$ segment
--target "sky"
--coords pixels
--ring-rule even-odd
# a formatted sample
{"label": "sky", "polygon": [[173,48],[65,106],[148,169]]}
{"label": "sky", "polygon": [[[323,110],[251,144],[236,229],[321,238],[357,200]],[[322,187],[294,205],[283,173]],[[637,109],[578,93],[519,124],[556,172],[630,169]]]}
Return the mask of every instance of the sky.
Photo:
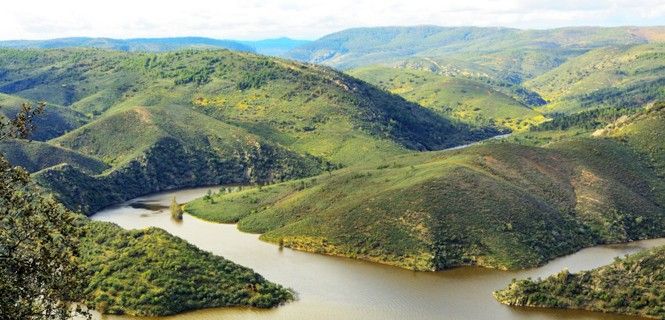
{"label": "sky", "polygon": [[0,15],[0,39],[45,39],[76,36],[123,38],[148,37],[201,36],[224,39],[253,40],[286,36],[301,39],[315,39],[330,33],[353,27],[421,25],[426,24],[446,26],[500,26],[533,29],[573,26],[665,25],[665,0],[657,0],[490,0],[330,0],[326,1],[308,0],[239,0],[164,0],[158,1],[136,0],[10,0],[2,4]]}

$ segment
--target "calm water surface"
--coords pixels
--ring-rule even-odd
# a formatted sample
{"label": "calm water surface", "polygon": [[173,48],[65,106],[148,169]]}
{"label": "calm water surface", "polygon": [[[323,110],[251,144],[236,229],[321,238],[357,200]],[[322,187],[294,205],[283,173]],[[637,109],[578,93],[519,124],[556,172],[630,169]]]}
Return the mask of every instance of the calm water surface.
{"label": "calm water surface", "polygon": [[[553,261],[542,267],[523,271],[509,272],[468,267],[441,272],[416,272],[350,259],[326,256],[285,249],[258,240],[258,235],[243,233],[237,230],[235,225],[214,224],[186,215],[181,223],[172,222],[167,208],[173,195],[181,203],[203,196],[209,187],[157,194],[140,198],[95,214],[91,219],[113,222],[127,229],[135,229],[153,226],[161,228],[201,248],[253,269],[270,280],[294,289],[298,295],[298,300],[275,309],[263,310],[240,308],[207,309],[158,319],[251,319],[290,320],[343,319],[452,319],[467,320],[490,319],[583,319],[587,320],[614,319],[639,319],[634,317],[615,316],[593,312],[509,308],[493,300],[492,292],[509,284],[513,278],[545,277],[567,268],[572,272],[595,268],[612,262],[614,258],[658,245],[665,245],[665,239],[648,240],[619,245],[593,247]],[[102,316],[103,320],[138,319],[122,316]]]}

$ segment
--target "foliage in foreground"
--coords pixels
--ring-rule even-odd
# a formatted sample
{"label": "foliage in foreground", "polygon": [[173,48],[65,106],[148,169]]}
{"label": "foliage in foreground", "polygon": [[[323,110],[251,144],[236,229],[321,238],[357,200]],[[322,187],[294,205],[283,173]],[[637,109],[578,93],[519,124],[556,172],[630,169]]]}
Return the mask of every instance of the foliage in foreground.
{"label": "foliage in foreground", "polygon": [[586,271],[574,274],[565,271],[542,280],[535,280],[530,279],[515,281],[507,288],[494,293],[497,300],[504,304],[516,306],[583,309],[595,311],[610,312],[653,317],[661,319],[665,317],[665,247],[660,247],[648,250],[620,259],[609,265],[590,271]]}
{"label": "foliage in foreground", "polygon": [[[79,216],[67,210],[52,198],[44,196],[31,181],[29,174],[21,168],[11,166],[4,157],[0,157],[0,319],[68,319],[75,310],[69,301],[80,301],[81,289],[85,282],[85,278],[80,276],[78,261],[78,245],[81,234]],[[0,140],[11,138],[26,138],[32,131],[33,125],[32,118],[41,112],[41,108],[34,108],[30,105],[24,103],[15,117],[8,119],[0,119]]]}

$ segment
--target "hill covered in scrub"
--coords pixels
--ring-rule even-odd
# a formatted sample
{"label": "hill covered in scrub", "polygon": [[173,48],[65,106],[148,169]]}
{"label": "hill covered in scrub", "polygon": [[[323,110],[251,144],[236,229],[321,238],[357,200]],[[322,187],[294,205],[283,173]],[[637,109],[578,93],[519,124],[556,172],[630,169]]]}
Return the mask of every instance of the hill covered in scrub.
{"label": "hill covered in scrub", "polygon": [[19,140],[9,140],[0,142],[0,152],[12,165],[22,167],[29,172],[34,172],[38,171],[65,163],[69,164],[78,168],[83,172],[90,174],[98,174],[109,168],[109,166],[96,158],[89,156],[64,148],[59,147],[43,142]]}
{"label": "hill covered in scrub", "polygon": [[577,27],[543,30],[526,30],[498,28],[415,26],[411,27],[384,27],[351,29],[332,34],[293,50],[289,56],[300,60],[333,66],[405,98],[469,124],[480,124],[523,131],[550,118],[596,108],[635,108],[664,99],[662,58],[665,38],[665,27],[621,27],[611,28]]}
{"label": "hill covered in scrub", "polygon": [[[665,225],[665,184],[654,171],[659,159],[652,163],[639,145],[628,138],[587,137],[549,144],[545,147],[532,147],[509,143],[488,143],[459,150],[398,156],[370,166],[354,166],[314,178],[215,196],[212,200],[200,199],[187,205],[186,210],[196,216],[213,221],[238,224],[240,230],[262,234],[262,239],[297,249],[328,254],[354,257],[419,270],[435,270],[462,265],[476,265],[506,269],[532,267],[586,246],[662,236]],[[637,124],[643,116],[660,124],[664,109],[653,108],[630,121]],[[647,150],[658,150],[662,141],[655,139],[640,139]],[[626,135],[637,137],[644,133],[639,130]]]}
{"label": "hill covered in scrub", "polygon": [[100,160],[111,168],[93,176],[73,163],[64,163],[48,168],[41,164],[35,178],[44,186],[56,193],[67,206],[88,212],[146,193],[182,187],[228,183],[272,182],[317,174],[321,171],[417,150],[435,150],[479,140],[498,133],[494,128],[472,128],[329,68],[302,64],[279,59],[222,50],[191,50],[163,53],[131,53],[93,49],[31,50],[0,50],[0,92],[32,101],[45,101],[69,112],[86,115],[83,120],[47,144]]}
{"label": "hill covered in scrub", "polygon": [[426,71],[406,68],[395,68],[380,66],[371,66],[348,70],[349,74],[421,105],[448,117],[476,126],[488,126],[519,131],[546,120],[544,116],[518,100],[509,93],[505,93],[491,85],[481,81],[459,77],[446,76]]}
{"label": "hill covered in scrub", "polygon": [[[44,112],[33,120],[35,129],[30,136],[30,139],[41,141],[45,141],[57,137],[86,123],[89,119],[84,115],[72,109],[47,103],[44,107]],[[36,105],[40,101],[32,101],[15,96],[8,95],[0,93],[0,116],[4,119],[13,119],[20,110],[20,106],[25,103]]]}
{"label": "hill covered in scrub", "polygon": [[311,156],[300,155],[279,145],[267,142],[241,128],[229,125],[188,109],[172,112],[166,108],[144,108],[140,107],[116,113],[98,120],[51,142],[51,144],[103,160],[113,168],[109,171],[96,175],[89,175],[73,163],[65,163],[35,173],[35,179],[42,186],[54,192],[65,205],[87,212],[93,212],[104,207],[150,192],[186,187],[208,185],[278,181],[317,174],[325,167],[321,161]]}
{"label": "hill covered in scrub", "polygon": [[524,83],[525,87],[538,93],[550,103],[543,107],[543,111],[572,113],[576,111],[607,107],[638,108],[646,104],[665,99],[665,43],[655,43],[636,46],[614,46],[596,49],[590,51],[582,55],[570,59],[558,67]]}
{"label": "hill covered in scrub", "polygon": [[572,274],[568,270],[542,280],[535,281],[530,279],[515,281],[507,288],[494,293],[497,300],[502,303],[514,306],[580,309],[642,316],[660,319],[665,318],[665,254],[665,247],[659,247],[654,249],[646,250],[622,259],[618,259],[612,264],[589,271]]}
{"label": "hill covered in scrub", "polygon": [[160,316],[173,314],[194,309],[218,307],[248,307],[271,308],[294,299],[291,291],[268,281],[250,269],[238,265],[223,258],[201,250],[183,240],[173,236],[160,229],[153,228],[142,230],[126,231],[110,223],[90,221],[85,223],[86,235],[81,242],[81,263],[90,282],[85,290],[86,303],[102,313],[144,316]]}

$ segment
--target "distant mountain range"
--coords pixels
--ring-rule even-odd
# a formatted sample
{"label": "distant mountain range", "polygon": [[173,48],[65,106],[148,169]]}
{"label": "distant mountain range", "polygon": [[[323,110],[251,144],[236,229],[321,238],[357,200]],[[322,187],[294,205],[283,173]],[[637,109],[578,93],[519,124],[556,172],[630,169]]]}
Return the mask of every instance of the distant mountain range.
{"label": "distant mountain range", "polygon": [[110,49],[133,52],[139,51],[150,52],[157,52],[168,51],[186,48],[223,48],[238,51],[251,52],[268,55],[282,55],[295,48],[311,42],[306,40],[297,40],[283,37],[281,38],[250,41],[229,40],[200,37],[142,38],[123,39],[78,37],[65,38],[42,40],[18,40],[0,41],[0,48],[15,48],[48,49],[78,47]]}

